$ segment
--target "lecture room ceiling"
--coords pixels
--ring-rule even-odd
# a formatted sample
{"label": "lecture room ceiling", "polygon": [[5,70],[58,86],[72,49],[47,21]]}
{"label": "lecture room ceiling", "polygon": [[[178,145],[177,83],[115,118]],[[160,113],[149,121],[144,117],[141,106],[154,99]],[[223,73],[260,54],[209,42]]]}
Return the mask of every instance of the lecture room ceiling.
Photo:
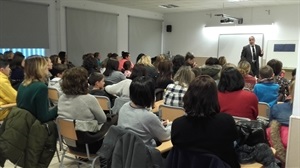
{"label": "lecture room ceiling", "polygon": [[[162,13],[184,12],[188,11],[207,10],[219,9],[226,8],[241,8],[246,7],[265,6],[284,5],[295,4],[299,4],[299,0],[89,0],[92,1],[124,7],[138,9]],[[159,7],[161,5],[167,5],[170,4],[175,5],[179,7],[166,9]]]}

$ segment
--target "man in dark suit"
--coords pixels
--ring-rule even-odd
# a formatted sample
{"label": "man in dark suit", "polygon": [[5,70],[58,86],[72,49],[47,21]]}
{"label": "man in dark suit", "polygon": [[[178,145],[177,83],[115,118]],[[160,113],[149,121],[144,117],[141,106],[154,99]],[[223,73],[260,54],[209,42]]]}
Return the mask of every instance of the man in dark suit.
{"label": "man in dark suit", "polygon": [[252,36],[250,36],[249,39],[249,45],[244,46],[242,51],[241,54],[241,60],[245,60],[249,62],[251,65],[251,71],[253,75],[254,76],[258,77],[259,73],[259,58],[258,56],[262,57],[263,55],[263,51],[260,46],[255,44],[255,38]]}

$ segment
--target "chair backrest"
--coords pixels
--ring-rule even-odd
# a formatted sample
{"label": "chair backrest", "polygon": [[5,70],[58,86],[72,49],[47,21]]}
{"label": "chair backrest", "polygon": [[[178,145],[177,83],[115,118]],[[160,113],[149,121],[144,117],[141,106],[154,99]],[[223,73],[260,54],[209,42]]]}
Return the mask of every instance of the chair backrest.
{"label": "chair backrest", "polygon": [[156,101],[162,100],[163,98],[164,93],[164,89],[162,88],[158,88],[156,89],[155,90],[155,95]]}
{"label": "chair backrest", "polygon": [[105,96],[99,96],[95,95],[96,99],[97,99],[99,104],[104,111],[109,111],[110,115],[111,113],[111,103],[109,98]]}
{"label": "chair backrest", "polygon": [[185,111],[182,107],[178,107],[166,105],[165,106],[164,104],[159,106],[159,115],[161,119],[166,120],[172,121],[179,117],[181,117],[181,116],[185,115]]}
{"label": "chair backrest", "polygon": [[59,96],[59,91],[57,89],[52,87],[48,87],[48,97],[51,102],[55,104],[58,102]]}
{"label": "chair backrest", "polygon": [[269,119],[270,110],[270,106],[266,103],[264,102],[259,102],[258,105],[258,116],[263,117]]}
{"label": "chair backrest", "polygon": [[78,140],[77,135],[75,129],[75,127],[74,120],[70,119],[66,119],[58,117],[56,120],[57,127],[59,136],[60,144],[61,146],[63,142],[67,144],[65,145],[76,147],[76,141]]}

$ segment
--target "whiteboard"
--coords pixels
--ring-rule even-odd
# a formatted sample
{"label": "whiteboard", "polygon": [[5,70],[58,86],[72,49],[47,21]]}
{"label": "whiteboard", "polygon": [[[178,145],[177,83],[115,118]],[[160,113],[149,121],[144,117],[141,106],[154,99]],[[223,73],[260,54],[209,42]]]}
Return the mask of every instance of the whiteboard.
{"label": "whiteboard", "polygon": [[[267,51],[266,60],[267,62],[272,59],[276,59],[281,61],[283,64],[284,69],[293,69],[297,67],[298,49],[298,41],[296,40],[269,40],[267,44]],[[296,44],[295,48],[295,52],[274,52],[274,44]]]}
{"label": "whiteboard", "polygon": [[264,35],[260,33],[247,33],[245,34],[221,34],[219,35],[218,46],[218,57],[222,56],[226,56],[225,57],[228,63],[232,63],[236,65],[237,65],[240,60],[241,56],[241,53],[244,46],[249,44],[249,38],[250,36],[254,36],[255,38],[255,44],[259,45],[263,50],[263,45]]}

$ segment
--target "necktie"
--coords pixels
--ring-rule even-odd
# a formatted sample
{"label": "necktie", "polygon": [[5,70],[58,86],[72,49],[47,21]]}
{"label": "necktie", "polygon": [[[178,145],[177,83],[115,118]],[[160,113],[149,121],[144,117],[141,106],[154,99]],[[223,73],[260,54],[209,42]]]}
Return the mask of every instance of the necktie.
{"label": "necktie", "polygon": [[252,60],[255,61],[256,59],[254,46],[252,46],[252,51],[253,55],[252,56]]}

